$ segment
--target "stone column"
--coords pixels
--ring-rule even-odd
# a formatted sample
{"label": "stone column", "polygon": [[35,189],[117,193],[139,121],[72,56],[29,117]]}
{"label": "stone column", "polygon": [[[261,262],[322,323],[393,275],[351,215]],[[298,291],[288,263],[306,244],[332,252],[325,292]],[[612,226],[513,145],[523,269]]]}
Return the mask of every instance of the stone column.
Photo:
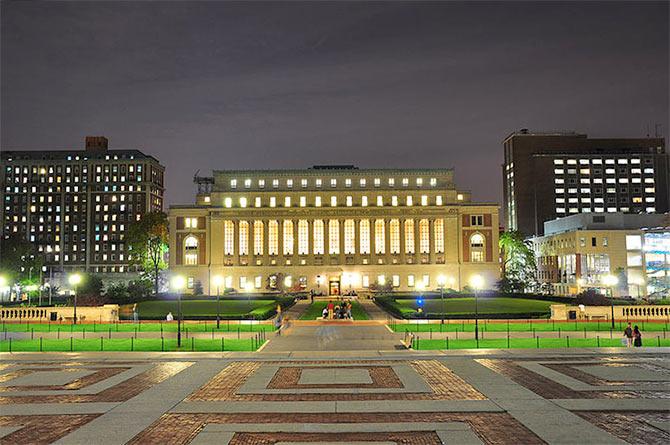
{"label": "stone column", "polygon": [[404,230],[405,219],[399,218],[399,236],[400,240],[399,245],[400,251],[399,256],[399,260],[401,264],[405,264],[405,228]]}

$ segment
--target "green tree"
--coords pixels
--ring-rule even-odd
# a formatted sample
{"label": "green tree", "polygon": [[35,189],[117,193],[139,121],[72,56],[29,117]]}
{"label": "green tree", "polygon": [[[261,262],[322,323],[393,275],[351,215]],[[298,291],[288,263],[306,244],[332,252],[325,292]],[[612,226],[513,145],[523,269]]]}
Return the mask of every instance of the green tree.
{"label": "green tree", "polygon": [[144,272],[154,283],[154,293],[158,293],[159,287],[160,271],[166,268],[164,260],[164,256],[167,249],[168,235],[168,228],[167,215],[162,212],[148,212],[138,221],[134,222],[129,226],[126,240],[130,250],[130,262],[141,267]]}
{"label": "green tree", "polygon": [[502,278],[499,284],[500,290],[504,292],[519,292],[523,293],[537,289],[538,284],[536,275],[537,271],[535,257],[534,253],[530,246],[530,242],[525,241],[521,233],[514,231],[502,233],[499,238],[499,245],[502,256]]}
{"label": "green tree", "polygon": [[7,238],[0,238],[0,274],[4,275],[10,284],[18,282],[24,285],[39,284],[39,279],[41,268],[43,264],[42,256],[36,254],[35,246],[22,236],[18,234],[14,234]]}

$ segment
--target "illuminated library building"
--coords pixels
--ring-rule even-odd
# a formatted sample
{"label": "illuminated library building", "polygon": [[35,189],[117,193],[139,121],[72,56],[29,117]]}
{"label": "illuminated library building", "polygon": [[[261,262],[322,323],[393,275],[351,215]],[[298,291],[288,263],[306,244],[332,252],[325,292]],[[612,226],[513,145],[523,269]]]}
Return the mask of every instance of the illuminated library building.
{"label": "illuminated library building", "polygon": [[484,278],[484,288],[492,288],[499,277],[498,248],[498,205],[490,203],[472,203],[468,192],[455,189],[452,169],[359,169],[353,166],[317,166],[308,169],[288,170],[240,170],[214,171],[212,177],[196,177],[198,189],[195,205],[172,205],[169,212],[170,236],[170,272],[186,277],[189,293],[201,287],[204,293],[213,294],[224,291],[261,292],[281,287],[333,295],[384,287],[400,291],[435,290],[441,288],[462,289],[475,274]]}

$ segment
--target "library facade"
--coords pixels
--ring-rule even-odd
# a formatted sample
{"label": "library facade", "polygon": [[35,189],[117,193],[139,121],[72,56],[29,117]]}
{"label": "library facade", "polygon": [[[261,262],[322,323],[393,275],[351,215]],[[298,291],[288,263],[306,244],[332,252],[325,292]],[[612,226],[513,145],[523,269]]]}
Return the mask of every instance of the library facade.
{"label": "library facade", "polygon": [[308,169],[292,170],[240,170],[214,171],[212,177],[198,177],[195,205],[171,205],[169,212],[170,236],[170,274],[185,276],[188,292],[201,291],[212,295],[223,291],[252,292],[286,289],[336,295],[382,288],[404,291],[435,290],[441,288],[463,289],[475,274],[484,278],[485,288],[492,288],[499,278],[498,243],[499,220],[497,204],[471,202],[469,193],[455,188],[452,169],[359,169],[353,166],[316,166]]}

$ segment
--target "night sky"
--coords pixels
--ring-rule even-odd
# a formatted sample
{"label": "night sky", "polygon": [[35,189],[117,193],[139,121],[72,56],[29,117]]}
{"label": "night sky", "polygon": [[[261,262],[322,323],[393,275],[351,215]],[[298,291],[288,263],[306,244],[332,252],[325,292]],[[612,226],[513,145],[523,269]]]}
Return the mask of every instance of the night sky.
{"label": "night sky", "polygon": [[139,4],[116,2],[2,2],[1,143],[3,149],[54,149],[83,148],[84,135],[107,135],[112,148],[138,148],[160,159],[167,168],[167,203],[191,203],[195,197],[191,178],[197,170],[252,168],[304,168],[315,164],[342,163],[368,167],[455,167],[458,187],[472,190],[476,200],[501,201],[502,138],[520,128],[586,131],[590,136],[641,137],[658,122],[668,132],[669,3],[664,2],[551,3],[547,2],[445,3],[305,3],[143,2]]}

